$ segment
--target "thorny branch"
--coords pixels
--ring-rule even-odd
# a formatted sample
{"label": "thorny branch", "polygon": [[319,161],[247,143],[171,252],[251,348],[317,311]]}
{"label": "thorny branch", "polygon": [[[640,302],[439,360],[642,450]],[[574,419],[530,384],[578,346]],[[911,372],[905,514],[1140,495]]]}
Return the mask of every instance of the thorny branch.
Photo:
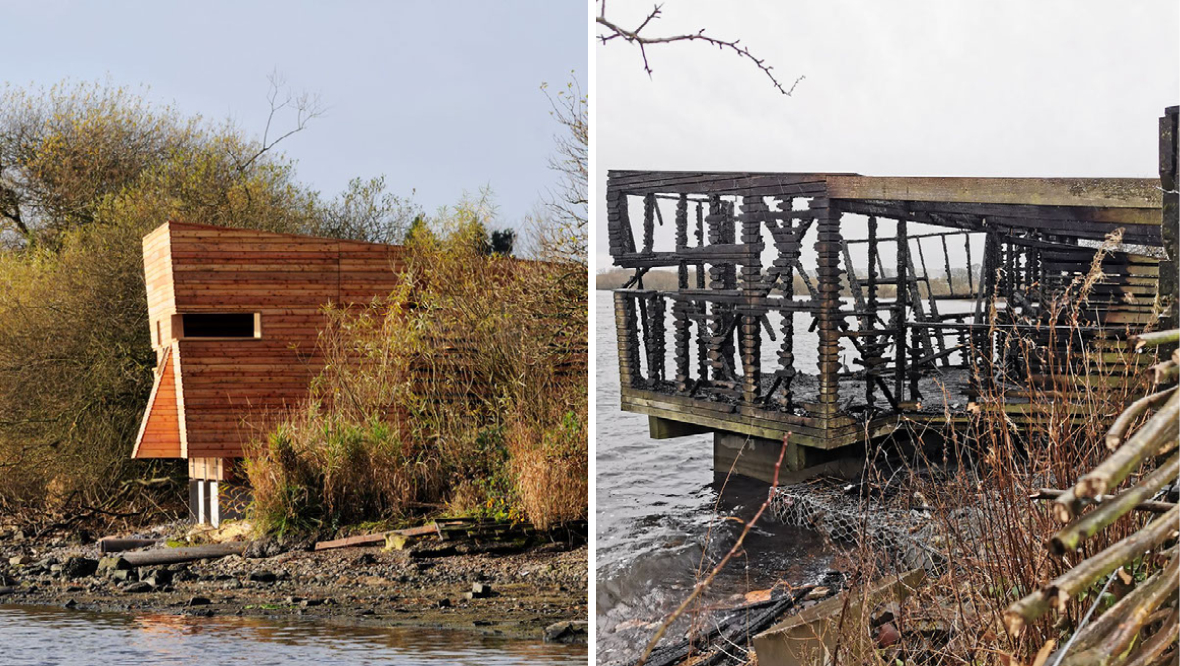
{"label": "thorny branch", "polygon": [[613,40],[620,39],[638,46],[643,60],[645,72],[651,77],[653,72],[647,59],[646,46],[670,43],[699,41],[716,47],[720,50],[729,50],[752,62],[765,73],[777,90],[786,96],[790,96],[796,87],[806,76],[801,75],[787,88],[781,83],[765,60],[754,56],[745,45],[739,45],[740,40],[726,40],[707,35],[704,28],[696,32],[670,36],[650,37],[639,33],[661,15],[661,5],[657,3],[640,25],[632,30],[626,29],[606,18],[606,0],[599,0],[600,10],[595,22],[606,30],[607,34],[599,34],[598,38],[603,45]]}

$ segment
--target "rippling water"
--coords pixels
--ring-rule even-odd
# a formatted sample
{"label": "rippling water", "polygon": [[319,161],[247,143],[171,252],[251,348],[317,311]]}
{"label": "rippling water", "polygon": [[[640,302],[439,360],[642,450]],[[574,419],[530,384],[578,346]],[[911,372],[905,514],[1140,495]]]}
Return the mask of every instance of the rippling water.
{"label": "rippling water", "polygon": [[[711,434],[664,440],[649,440],[647,416],[620,411],[612,293],[600,290],[595,292],[597,357],[596,368],[596,478],[597,524],[596,528],[597,588],[596,610],[599,664],[633,658],[661,619],[681,602],[693,586],[704,552],[708,566],[730,548],[740,526],[734,521],[715,520],[715,516],[750,517],[765,498],[766,485],[731,479],[718,504],[719,479],[713,478]],[[767,589],[782,579],[793,585],[812,583],[828,568],[830,556],[817,536],[765,520],[746,539],[746,557],[735,559],[713,586],[710,599],[717,601],[752,590]],[[816,362],[814,341],[806,332],[810,317],[802,314],[796,322],[796,362],[801,369]],[[778,344],[767,341],[762,348],[768,364]]]}
{"label": "rippling water", "polygon": [[7,666],[41,665],[48,666],[145,663],[169,665],[247,664],[255,666],[306,664],[395,664],[407,666],[451,664],[490,666],[511,666],[529,664],[561,666],[586,663],[586,646],[566,646],[508,640],[469,632],[406,628],[385,628],[233,617],[194,618],[173,615],[97,613],[48,607],[0,606],[0,664]]}

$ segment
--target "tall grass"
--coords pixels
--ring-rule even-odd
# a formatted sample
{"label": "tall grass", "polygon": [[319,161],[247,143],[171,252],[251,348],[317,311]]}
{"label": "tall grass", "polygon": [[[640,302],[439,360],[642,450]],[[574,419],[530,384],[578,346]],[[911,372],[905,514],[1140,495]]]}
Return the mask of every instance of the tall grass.
{"label": "tall grass", "polygon": [[399,521],[415,515],[445,513],[528,520],[540,527],[585,517],[587,502],[586,275],[584,265],[526,262],[484,253],[477,211],[459,209],[445,234],[425,236],[411,246],[399,291],[366,307],[331,308],[318,345],[323,364],[307,407],[292,414],[248,452],[247,473],[255,493],[255,518],[268,531],[331,529],[364,521]]}
{"label": "tall grass", "polygon": [[[1029,499],[1044,486],[1066,488],[1109,454],[1102,443],[1113,418],[1150,387],[1144,356],[1102,334],[1082,342],[1077,329],[1085,324],[1094,286],[1101,281],[1101,257],[1117,239],[1100,251],[1091,269],[1052,301],[1041,321],[1069,327],[1017,332],[995,324],[1014,321],[991,304],[992,329],[975,341],[989,348],[972,350],[993,361],[977,369],[976,383],[984,389],[971,406],[969,424],[937,431],[910,425],[913,438],[941,444],[916,450],[908,475],[873,478],[870,487],[900,486],[903,491],[889,494],[904,508],[912,508],[917,497],[926,508],[936,536],[929,543],[941,556],[944,566],[931,572],[932,580],[901,609],[896,623],[912,630],[902,647],[875,653],[873,664],[900,658],[908,663],[995,664],[1031,663],[1050,639],[1059,644],[1071,634],[1091,605],[1108,606],[1113,600],[1094,590],[1071,602],[1062,615],[1048,614],[1016,638],[1005,631],[1001,617],[1010,604],[1078,562],[1138,529],[1148,519],[1131,514],[1087,542],[1082,550],[1066,559],[1052,556],[1044,541],[1060,527],[1047,505]],[[851,557],[855,595],[873,580],[900,568],[864,543]],[[1159,564],[1150,560],[1136,563],[1132,576]],[[1026,404],[1015,403],[1012,396],[1024,396]],[[838,658],[835,663],[864,662]],[[854,627],[868,626],[868,616]]]}

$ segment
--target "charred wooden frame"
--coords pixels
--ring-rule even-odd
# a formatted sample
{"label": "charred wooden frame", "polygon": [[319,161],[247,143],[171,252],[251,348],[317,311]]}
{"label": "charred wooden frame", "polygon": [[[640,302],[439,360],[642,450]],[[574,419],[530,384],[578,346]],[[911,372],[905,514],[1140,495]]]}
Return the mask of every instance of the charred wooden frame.
{"label": "charred wooden frame", "polygon": [[[903,418],[940,420],[982,391],[977,376],[1011,387],[1014,358],[996,353],[993,331],[1047,330],[1062,325],[1049,310],[1054,298],[1089,269],[1100,242],[1119,229],[1123,243],[1100,262],[1106,277],[1096,285],[1078,331],[1088,338],[1121,339],[1157,318],[1156,302],[1171,298],[1175,282],[1160,281],[1161,191],[1155,179],[872,178],[853,174],[613,171],[608,174],[606,205],[610,251],[616,266],[636,271],[625,287],[614,292],[623,409],[721,432],[778,440],[789,430],[794,445],[831,450],[892,432]],[[818,333],[815,374],[796,366],[798,314]],[[676,269],[678,288],[666,291],[644,288],[644,276],[659,268]],[[967,275],[953,271],[950,248],[966,246]],[[947,298],[975,301],[966,312],[940,312]],[[866,264],[854,267],[850,248],[865,249]],[[777,343],[777,359],[764,359],[766,338]],[[935,294],[930,281],[946,279],[949,294]],[[982,249],[982,270],[976,275],[969,265]],[[675,226],[670,234],[656,233],[669,219]],[[670,356],[665,339],[670,316],[672,342]],[[891,251],[894,262],[883,262],[883,250]],[[806,293],[796,293],[796,275]],[[661,248],[660,235],[673,242]],[[922,395],[949,390],[949,396]]]}

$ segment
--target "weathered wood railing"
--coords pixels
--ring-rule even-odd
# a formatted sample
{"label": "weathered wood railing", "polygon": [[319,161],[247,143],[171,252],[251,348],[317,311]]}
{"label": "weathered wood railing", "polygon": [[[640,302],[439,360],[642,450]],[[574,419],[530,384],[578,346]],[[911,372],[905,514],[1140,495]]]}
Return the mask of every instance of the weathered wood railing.
{"label": "weathered wood railing", "polygon": [[[962,397],[1015,388],[1029,363],[997,338],[1016,334],[1051,339],[1047,327],[1070,326],[1087,338],[1120,337],[1151,318],[1159,260],[1120,245],[1098,251],[1098,232],[1117,228],[1111,220],[1130,219],[1124,241],[1159,246],[1158,227],[1147,225],[1154,204],[1145,183],[1117,184],[1130,192],[1111,206],[1139,206],[1107,212],[1098,196],[1073,202],[1079,183],[1048,181],[1018,181],[1013,195],[977,178],[982,194],[949,190],[932,179],[917,179],[903,194],[917,201],[864,199],[877,180],[820,174],[722,174],[667,172],[612,172],[608,181],[607,204],[610,249],[616,265],[634,270],[632,279],[615,296],[620,373],[625,398],[652,401],[651,392],[669,396],[709,417],[718,411],[736,419],[762,418],[837,423],[857,414],[859,421],[916,409],[939,389],[922,378],[953,372]],[[1085,307],[1073,309],[1080,321],[1063,321],[1062,300],[1090,271],[1097,255],[1103,276],[1087,286]],[[799,366],[798,313],[809,316],[808,330],[816,332],[816,371]],[[968,266],[956,272],[951,250],[960,244]],[[658,275],[666,282],[674,274],[675,289],[644,288]],[[946,311],[948,299],[974,303],[955,312]],[[1030,200],[1063,201],[1074,207],[1023,203]],[[767,339],[776,345],[772,360],[762,358]],[[971,261],[979,255],[983,264],[977,272]],[[864,259],[854,265],[853,249]]]}

